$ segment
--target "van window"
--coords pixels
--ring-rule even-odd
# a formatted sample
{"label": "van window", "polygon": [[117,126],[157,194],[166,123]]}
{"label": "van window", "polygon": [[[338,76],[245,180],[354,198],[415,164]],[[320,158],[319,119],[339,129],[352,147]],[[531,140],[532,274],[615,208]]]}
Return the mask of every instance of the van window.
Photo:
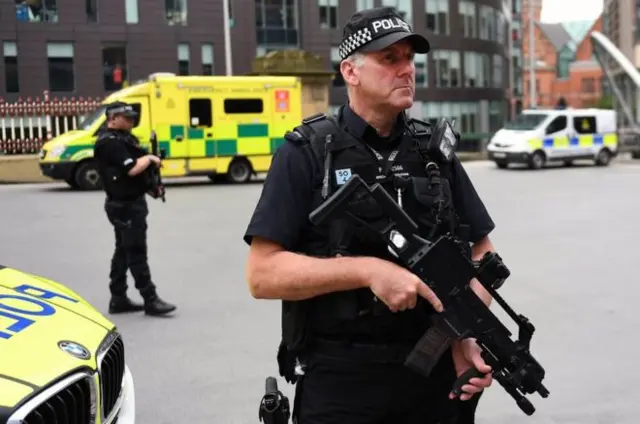
{"label": "van window", "polygon": [[575,116],[573,120],[573,124],[575,129],[577,133],[586,134],[596,133],[596,120],[595,116],[590,116],[584,115],[586,116]]}
{"label": "van window", "polygon": [[189,112],[190,116],[189,123],[191,124],[194,118],[198,118],[198,126],[213,127],[212,116],[212,105],[210,99],[189,99]]}
{"label": "van window", "polygon": [[557,116],[556,118],[549,123],[545,131],[545,134],[551,134],[566,129],[567,125],[567,117],[565,116]]}
{"label": "van window", "polygon": [[224,112],[227,114],[258,114],[263,113],[263,103],[262,99],[258,98],[259,99],[224,99]]}
{"label": "van window", "polygon": [[142,114],[141,105],[140,103],[130,103],[130,104],[134,110],[138,115],[134,122],[133,128],[134,128],[138,127],[140,123],[142,118]]}
{"label": "van window", "polygon": [[520,114],[512,121],[508,122],[504,125],[504,129],[515,130],[532,130],[538,127],[548,116],[547,114]]}

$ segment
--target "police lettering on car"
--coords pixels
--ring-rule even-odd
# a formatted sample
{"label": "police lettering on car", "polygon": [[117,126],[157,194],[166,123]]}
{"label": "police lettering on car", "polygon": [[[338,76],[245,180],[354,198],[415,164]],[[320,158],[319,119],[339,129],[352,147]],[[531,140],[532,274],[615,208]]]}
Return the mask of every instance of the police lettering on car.
{"label": "police lettering on car", "polygon": [[[123,102],[116,102],[106,106],[106,127],[100,134],[94,148],[94,156],[106,196],[104,209],[115,233],[115,248],[111,261],[111,269],[109,273],[111,298],[109,305],[109,313],[120,313],[144,310],[147,315],[163,315],[175,310],[176,306],[167,303],[158,296],[156,287],[152,280],[147,257],[147,243],[146,239],[148,207],[146,201],[146,193],[155,198],[163,197],[163,188],[151,183],[155,180],[149,176],[153,166],[160,166],[161,162],[160,158],[149,154],[140,146],[140,142],[131,132],[139,116],[132,106]],[[127,285],[126,280],[128,269],[134,278],[136,287],[144,299],[144,305],[133,302],[127,295]]]}
{"label": "police lettering on car", "polygon": [[[277,359],[281,376],[297,386],[293,415],[297,422],[308,424],[332,422],[363,423],[471,422],[479,393],[491,383],[490,369],[482,360],[478,346],[470,338],[454,343],[426,380],[404,367],[404,360],[442,308],[440,301],[420,279],[398,264],[377,231],[367,231],[368,227],[385,228],[387,218],[366,195],[349,202],[349,213],[329,220],[325,225],[313,226],[308,215],[356,174],[370,185],[379,182],[418,225],[425,240],[451,233],[467,244],[469,253],[476,259],[493,248],[488,236],[495,226],[450,144],[440,143],[451,131],[447,126],[434,126],[405,115],[414,102],[415,84],[414,54],[425,54],[431,49],[428,41],[409,27],[394,8],[382,7],[357,12],[346,22],[339,50],[341,57],[340,71],[346,84],[349,100],[333,118],[321,114],[310,117],[286,135],[287,142],[277,150],[243,240],[250,245],[246,270],[251,295],[261,299],[282,300],[282,337]],[[473,366],[486,375],[466,383],[459,399],[451,392],[455,379]],[[491,298],[477,281],[470,285],[488,304]]]}
{"label": "police lettering on car", "polygon": [[56,305],[44,301],[49,300],[60,299],[65,302],[74,303],[78,303],[78,300],[50,290],[45,290],[31,285],[23,284],[13,289],[17,294],[0,294],[0,317],[6,319],[1,321],[6,321],[0,328],[0,339],[10,339],[15,335],[26,329],[33,324],[41,317],[46,317],[56,314]]}

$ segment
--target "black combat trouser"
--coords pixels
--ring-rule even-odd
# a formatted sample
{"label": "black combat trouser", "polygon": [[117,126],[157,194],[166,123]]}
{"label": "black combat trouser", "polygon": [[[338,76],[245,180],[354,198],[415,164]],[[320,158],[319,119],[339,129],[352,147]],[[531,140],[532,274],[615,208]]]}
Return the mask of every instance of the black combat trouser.
{"label": "black combat trouser", "polygon": [[338,349],[332,348],[329,354],[325,349],[319,349],[303,358],[304,372],[296,384],[293,423],[301,424],[473,424],[478,394],[468,401],[452,400],[448,397],[456,378],[450,349],[446,351],[428,378],[423,377],[404,366],[401,361],[383,363],[377,360],[369,360],[355,348],[346,349],[342,354]]}
{"label": "black combat trouser", "polygon": [[128,269],[131,273],[135,282],[135,286],[145,300],[153,300],[156,296],[156,288],[152,281],[147,254],[147,242],[146,237],[148,208],[145,197],[143,196],[133,201],[118,201],[106,199],[105,210],[108,218],[114,228],[115,238],[115,248],[111,263],[109,288],[112,295],[117,296],[126,294],[128,288],[126,280]]}

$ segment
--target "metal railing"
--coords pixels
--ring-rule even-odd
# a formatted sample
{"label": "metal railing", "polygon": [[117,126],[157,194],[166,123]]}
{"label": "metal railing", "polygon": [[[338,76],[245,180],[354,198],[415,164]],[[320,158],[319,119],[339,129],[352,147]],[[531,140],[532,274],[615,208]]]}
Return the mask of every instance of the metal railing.
{"label": "metal railing", "polygon": [[43,143],[68,131],[76,129],[84,116],[94,111],[99,107],[101,102],[100,98],[51,97],[49,92],[45,91],[42,98],[38,97],[34,99],[30,97],[24,99],[20,98],[15,102],[9,103],[0,97],[0,155],[33,154],[38,152]]}

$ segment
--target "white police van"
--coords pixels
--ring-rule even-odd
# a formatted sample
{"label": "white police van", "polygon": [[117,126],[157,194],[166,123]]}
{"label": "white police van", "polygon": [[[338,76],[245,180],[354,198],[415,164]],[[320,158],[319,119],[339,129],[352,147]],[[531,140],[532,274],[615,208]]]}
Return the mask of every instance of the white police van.
{"label": "white police van", "polygon": [[616,114],[614,110],[590,108],[592,109],[527,109],[494,134],[487,147],[488,157],[500,168],[507,168],[510,163],[526,164],[533,169],[540,169],[549,161],[559,161],[569,165],[575,160],[586,159],[593,160],[596,165],[605,166],[618,154],[618,137],[616,123]]}

